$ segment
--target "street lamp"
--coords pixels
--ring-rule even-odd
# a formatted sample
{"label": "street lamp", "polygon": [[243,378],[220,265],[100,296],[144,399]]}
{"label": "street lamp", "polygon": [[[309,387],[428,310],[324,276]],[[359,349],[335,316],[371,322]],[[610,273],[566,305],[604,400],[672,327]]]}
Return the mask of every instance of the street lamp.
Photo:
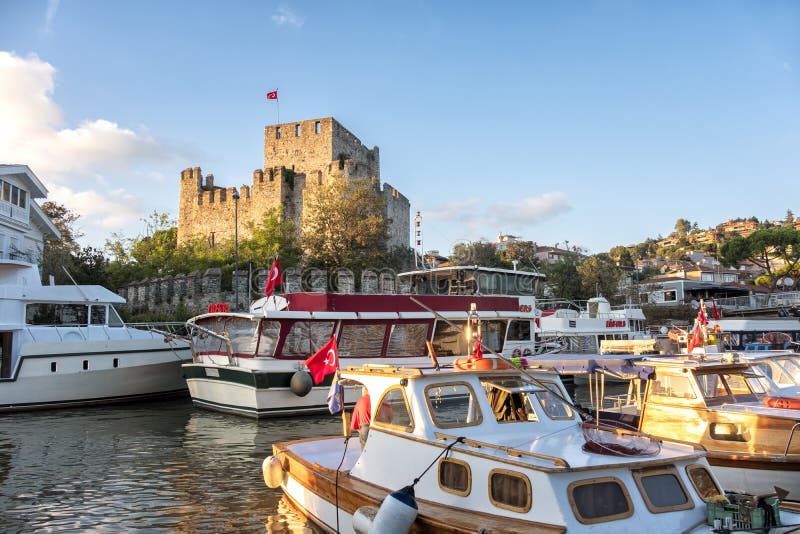
{"label": "street lamp", "polygon": [[233,196],[235,209],[235,238],[234,247],[235,245],[234,254],[235,254],[234,261],[234,274],[233,278],[234,282],[234,296],[235,300],[234,305],[234,311],[238,311],[239,301],[238,266],[238,202],[240,195],[238,189],[233,192]]}

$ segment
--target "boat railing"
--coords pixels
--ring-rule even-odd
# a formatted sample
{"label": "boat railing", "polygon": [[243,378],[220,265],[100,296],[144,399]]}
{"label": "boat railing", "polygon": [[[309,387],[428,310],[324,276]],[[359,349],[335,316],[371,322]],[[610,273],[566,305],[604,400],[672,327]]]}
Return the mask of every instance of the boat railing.
{"label": "boat railing", "polygon": [[190,341],[190,346],[192,351],[193,361],[198,362],[197,353],[196,338],[212,337],[221,341],[225,344],[226,350],[226,354],[229,366],[235,365],[232,342],[226,332],[218,333],[214,331],[198,325],[195,323],[189,322],[184,325],[191,333],[189,337]]}
{"label": "boat railing", "polygon": [[[178,322],[162,322],[160,323],[129,323],[119,326],[78,324],[26,325],[26,331],[33,342],[57,341],[54,339],[48,339],[47,332],[54,332],[59,342],[75,340],[85,341],[94,340],[116,340],[122,337],[133,339],[131,328],[149,333],[154,338],[162,338],[166,341],[170,341],[175,338],[187,338],[186,323]],[[122,335],[113,335],[122,333]]]}
{"label": "boat railing", "polygon": [[[485,448],[505,452],[508,456],[517,457],[529,457],[552,462],[556,467],[570,468],[569,464],[565,459],[558,457],[514,448],[466,438],[462,441],[467,445],[474,448]],[[436,431],[435,438],[445,440],[456,440],[460,437],[437,432]]]}
{"label": "boat railing", "polygon": [[800,430],[800,422],[794,424],[790,433],[786,446],[784,453],[784,457],[787,457],[789,453],[789,449],[793,440],[795,433],[799,428]]}

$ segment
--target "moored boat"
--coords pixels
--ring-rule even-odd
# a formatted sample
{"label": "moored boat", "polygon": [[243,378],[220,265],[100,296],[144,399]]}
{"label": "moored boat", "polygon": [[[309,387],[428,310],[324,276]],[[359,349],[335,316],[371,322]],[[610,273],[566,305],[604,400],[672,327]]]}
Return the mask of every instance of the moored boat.
{"label": "moored boat", "polygon": [[186,341],[155,327],[140,329],[124,324],[114,308],[114,304],[124,304],[124,299],[103,287],[95,285],[41,285],[38,266],[24,261],[1,260],[0,267],[0,411],[5,412],[113,403],[185,395],[187,390],[180,365],[191,358],[190,346]]}
{"label": "moored boat", "polygon": [[[328,532],[381,532],[390,513],[406,519],[405,527],[417,532],[708,532],[707,521],[720,517],[710,513],[706,503],[725,501],[700,447],[582,422],[577,410],[564,400],[566,393],[555,373],[539,370],[526,373],[519,369],[473,370],[364,366],[340,372],[342,381],[367,387],[373,415],[364,447],[339,435],[273,444],[273,454],[262,466],[267,486],[280,487],[301,511]],[[406,503],[413,495],[417,513],[397,509],[396,499]],[[761,517],[763,527],[779,524],[780,516],[770,512],[768,519]]]}

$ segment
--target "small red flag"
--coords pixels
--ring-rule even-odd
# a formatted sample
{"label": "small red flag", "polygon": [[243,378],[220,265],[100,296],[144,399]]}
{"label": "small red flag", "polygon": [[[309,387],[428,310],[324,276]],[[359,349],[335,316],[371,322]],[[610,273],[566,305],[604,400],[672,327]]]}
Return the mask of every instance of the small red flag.
{"label": "small red flag", "polygon": [[335,338],[333,335],[330,340],[318,351],[304,362],[311,374],[315,384],[321,383],[326,375],[336,372],[338,368],[338,356]]}
{"label": "small red flag", "polygon": [[716,304],[715,299],[712,299],[713,314],[713,318],[716,320],[720,320],[720,314]]}
{"label": "small red flag", "polygon": [[695,327],[694,333],[692,337],[689,341],[687,347],[687,353],[691,354],[694,348],[698,346],[702,346],[703,340],[702,330],[699,322]]}
{"label": "small red flag", "polygon": [[282,274],[279,262],[280,261],[276,258],[269,272],[267,280],[265,286],[265,295],[268,297],[272,296],[273,293],[277,286],[281,285],[282,282],[281,279]]}
{"label": "small red flag", "polygon": [[708,322],[704,308],[704,306],[701,302],[701,306],[700,309],[698,313],[698,320],[700,324],[704,326],[708,325]]}
{"label": "small red flag", "polygon": [[278,91],[276,90],[277,91],[272,91],[267,93],[266,95],[266,99],[269,100],[277,100],[278,98]]}

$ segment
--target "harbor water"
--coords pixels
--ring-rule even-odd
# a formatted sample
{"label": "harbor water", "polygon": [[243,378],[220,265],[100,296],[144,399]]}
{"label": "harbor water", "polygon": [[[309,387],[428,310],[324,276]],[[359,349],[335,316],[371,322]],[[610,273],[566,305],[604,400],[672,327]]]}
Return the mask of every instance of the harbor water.
{"label": "harbor water", "polygon": [[283,497],[280,490],[266,488],[260,470],[262,460],[271,453],[272,442],[341,433],[341,419],[337,416],[304,417],[295,419],[256,420],[196,409],[188,398],[164,402],[0,415],[0,530],[5,532],[117,532],[137,530],[151,532],[318,532]]}

